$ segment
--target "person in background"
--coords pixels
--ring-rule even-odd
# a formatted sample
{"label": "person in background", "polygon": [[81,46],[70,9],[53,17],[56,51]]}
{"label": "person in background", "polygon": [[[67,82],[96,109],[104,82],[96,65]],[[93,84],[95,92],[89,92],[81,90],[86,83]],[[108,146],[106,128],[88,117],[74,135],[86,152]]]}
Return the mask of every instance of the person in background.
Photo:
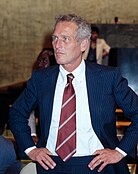
{"label": "person in background", "polygon": [[[58,65],[42,69],[33,73],[26,88],[19,98],[15,102],[10,110],[10,126],[20,149],[26,153],[29,157],[31,159],[36,162],[37,170],[38,174],[104,174],[129,174],[129,172],[126,161],[126,155],[135,157],[135,149],[138,139],[138,96],[128,87],[128,83],[126,79],[122,77],[118,68],[94,64],[83,60],[82,56],[88,47],[91,35],[91,28],[87,21],[79,16],[72,14],[68,14],[66,15],[61,15],[56,18],[56,22],[52,36],[52,43],[56,60]],[[34,144],[27,123],[30,112],[34,109],[36,105],[39,105],[40,113],[40,122],[41,134],[37,145]],[[119,141],[117,137],[116,126],[116,115],[115,111],[118,105],[124,112],[127,118],[131,119],[131,124],[126,131],[122,139]],[[64,129],[67,125],[68,128]]]}
{"label": "person in background", "polygon": [[4,137],[3,134],[6,127],[6,123],[5,116],[3,119],[1,116],[0,125],[0,174],[19,174],[19,173],[21,169],[21,164],[17,159],[17,158],[13,142],[10,140]]}
{"label": "person in background", "polygon": [[43,68],[47,68],[49,66],[55,65],[56,63],[55,57],[54,56],[53,49],[51,48],[43,48],[39,54],[36,60],[33,65],[32,71],[33,69],[33,71],[36,70]]}
{"label": "person in background", "polygon": [[[86,57],[88,61],[93,62],[99,64],[103,64],[108,65],[108,60],[107,58],[109,57],[107,57],[109,53],[110,49],[110,47],[106,42],[105,40],[99,37],[100,36],[98,27],[91,25],[91,33],[92,31],[91,40],[90,46],[88,52],[88,56]],[[107,59],[106,61],[104,60]]]}

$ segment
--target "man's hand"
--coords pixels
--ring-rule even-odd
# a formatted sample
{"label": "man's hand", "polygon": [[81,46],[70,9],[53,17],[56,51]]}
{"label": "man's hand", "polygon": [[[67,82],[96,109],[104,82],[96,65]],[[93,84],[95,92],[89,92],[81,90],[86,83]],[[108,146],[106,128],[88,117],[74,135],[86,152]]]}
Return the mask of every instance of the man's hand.
{"label": "man's hand", "polygon": [[109,53],[104,50],[102,54],[102,58],[104,59],[108,54]]}
{"label": "man's hand", "polygon": [[102,171],[106,165],[111,164],[117,163],[118,162],[124,157],[121,153],[116,150],[106,149],[101,149],[103,150],[98,150],[92,155],[97,155],[88,165],[88,167],[92,170],[99,165],[100,165],[99,170],[98,168],[98,172]]}
{"label": "man's hand", "polygon": [[55,169],[53,168],[57,165],[56,164],[49,155],[53,155],[52,154],[48,149],[44,148],[36,148],[32,150],[28,153],[29,158],[33,160],[34,161],[36,161],[46,170],[50,169],[48,168]]}

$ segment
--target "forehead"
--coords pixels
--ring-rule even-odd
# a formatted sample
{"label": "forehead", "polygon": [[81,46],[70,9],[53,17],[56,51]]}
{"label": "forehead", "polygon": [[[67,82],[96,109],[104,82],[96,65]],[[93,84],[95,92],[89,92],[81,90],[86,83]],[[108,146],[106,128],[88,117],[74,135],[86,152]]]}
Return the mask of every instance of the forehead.
{"label": "forehead", "polygon": [[65,22],[58,22],[55,27],[53,34],[54,35],[58,35],[56,36],[61,35],[70,35],[68,36],[75,34],[78,27],[77,26],[74,22],[67,22],[63,21]]}

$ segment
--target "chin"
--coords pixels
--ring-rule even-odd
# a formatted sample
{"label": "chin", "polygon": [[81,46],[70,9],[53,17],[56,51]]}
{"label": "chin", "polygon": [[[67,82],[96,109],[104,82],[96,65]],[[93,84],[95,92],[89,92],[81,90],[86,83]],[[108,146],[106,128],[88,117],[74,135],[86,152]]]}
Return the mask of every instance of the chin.
{"label": "chin", "polygon": [[56,57],[56,62],[59,64],[64,64],[65,63],[65,59],[61,57]]}
{"label": "chin", "polygon": [[64,65],[66,63],[63,61],[57,60],[57,62],[56,60],[57,64]]}

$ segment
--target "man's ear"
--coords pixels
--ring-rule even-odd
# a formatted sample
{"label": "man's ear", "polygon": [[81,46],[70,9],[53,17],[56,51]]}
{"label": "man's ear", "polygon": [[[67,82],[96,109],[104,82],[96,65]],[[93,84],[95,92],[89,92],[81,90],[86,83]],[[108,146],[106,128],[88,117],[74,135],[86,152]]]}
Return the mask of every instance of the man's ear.
{"label": "man's ear", "polygon": [[89,44],[88,38],[85,38],[81,43],[81,51],[83,52],[88,48]]}

